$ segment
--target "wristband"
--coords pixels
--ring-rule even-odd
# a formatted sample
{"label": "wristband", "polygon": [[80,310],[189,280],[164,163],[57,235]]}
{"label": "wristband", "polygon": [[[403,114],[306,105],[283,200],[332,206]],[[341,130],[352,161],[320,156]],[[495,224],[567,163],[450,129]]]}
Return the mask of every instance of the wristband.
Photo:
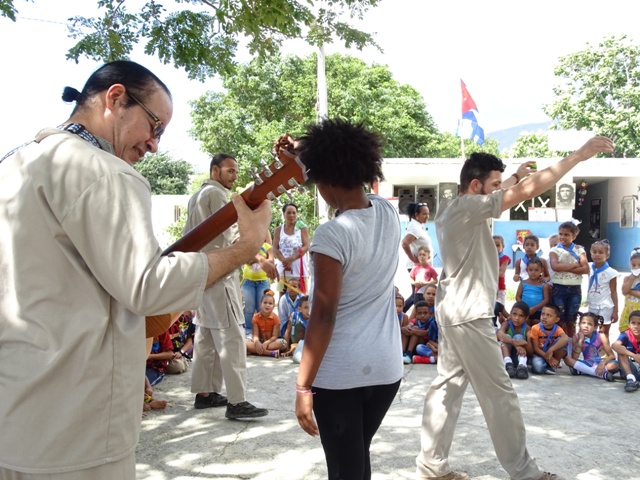
{"label": "wristband", "polygon": [[296,392],[300,394],[310,393],[312,394],[316,394],[310,389],[306,389],[304,390],[300,389],[296,389]]}
{"label": "wristband", "polygon": [[518,182],[519,184],[520,178],[517,173],[512,173],[514,174],[510,175],[516,178],[516,185]]}

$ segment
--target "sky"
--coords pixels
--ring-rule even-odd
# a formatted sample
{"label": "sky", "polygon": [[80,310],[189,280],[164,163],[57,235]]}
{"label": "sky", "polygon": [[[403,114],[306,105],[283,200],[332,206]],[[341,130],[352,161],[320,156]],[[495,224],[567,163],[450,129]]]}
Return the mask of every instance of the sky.
{"label": "sky", "polygon": [[[461,108],[460,78],[464,80],[479,109],[481,123],[486,133],[523,124],[548,121],[541,107],[553,99],[553,86],[559,81],[552,72],[560,56],[585,49],[588,43],[595,46],[606,36],[627,34],[634,42],[640,41],[637,23],[640,5],[636,0],[563,0],[515,1],[511,0],[459,1],[431,0],[382,0],[379,6],[370,10],[358,27],[373,33],[383,52],[370,47],[363,51],[347,50],[336,43],[325,46],[325,53],[349,53],[371,63],[387,65],[397,81],[412,85],[424,98],[429,112],[441,131],[455,132]],[[66,52],[74,43],[67,37],[66,18],[76,15],[93,16],[96,10],[96,1],[43,0],[27,3],[23,0],[13,0],[19,11],[17,23],[0,17],[0,87],[3,92],[0,125],[0,155],[29,140],[43,127],[58,125],[68,118],[73,107],[60,99],[63,87],[69,85],[81,90],[85,81],[101,63],[82,58],[78,64],[65,59]],[[160,143],[160,149],[194,164],[196,171],[206,171],[209,160],[188,133],[191,126],[189,101],[197,98],[208,90],[222,90],[220,79],[212,78],[203,83],[189,80],[185,72],[136,51],[131,58],[151,69],[170,87],[174,101],[174,117]],[[314,51],[301,40],[285,44],[284,53],[306,56]],[[239,61],[250,61],[247,52],[240,52]]]}

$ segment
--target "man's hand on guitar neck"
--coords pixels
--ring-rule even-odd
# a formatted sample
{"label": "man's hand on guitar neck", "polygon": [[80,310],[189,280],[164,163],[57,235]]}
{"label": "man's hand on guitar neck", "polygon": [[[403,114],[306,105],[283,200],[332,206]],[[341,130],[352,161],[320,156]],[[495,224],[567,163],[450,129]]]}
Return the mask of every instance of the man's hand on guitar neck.
{"label": "man's hand on guitar neck", "polygon": [[240,195],[234,194],[231,198],[238,215],[238,226],[239,238],[234,244],[226,248],[217,249],[207,253],[209,268],[207,280],[207,288],[229,272],[245,263],[252,262],[263,243],[271,221],[271,202],[267,200],[263,201],[254,211],[250,209]]}

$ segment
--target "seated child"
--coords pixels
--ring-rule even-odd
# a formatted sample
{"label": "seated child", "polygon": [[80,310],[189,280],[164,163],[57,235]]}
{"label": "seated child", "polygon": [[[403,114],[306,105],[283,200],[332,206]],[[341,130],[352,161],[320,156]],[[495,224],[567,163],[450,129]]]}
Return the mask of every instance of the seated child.
{"label": "seated child", "polygon": [[173,351],[173,345],[168,331],[160,335],[153,338],[151,352],[148,356],[146,366],[146,375],[149,381],[152,386],[157,384],[163,380],[165,373],[167,373],[167,367],[170,361],[177,359],[182,358],[182,354]]}
{"label": "seated child", "polygon": [[[280,298],[278,305],[278,316],[281,320],[281,332],[286,330],[289,326],[288,323],[292,316],[295,312],[303,295],[298,292],[299,286],[299,280],[296,278],[290,278],[287,283],[294,288],[285,287],[285,293]],[[280,334],[283,339],[285,334]]]}
{"label": "seated child", "polygon": [[404,308],[405,312],[407,311],[418,302],[424,300],[424,292],[428,284],[437,283],[438,275],[435,269],[429,264],[430,256],[430,252],[429,248],[425,246],[419,247],[417,256],[419,263],[414,266],[410,273],[411,283],[413,287],[413,292],[407,301]]}
{"label": "seated child", "polygon": [[[497,337],[500,343],[506,370],[510,378],[528,379],[527,358],[533,354],[533,350],[528,340],[530,333],[530,329],[527,320],[530,310],[527,304],[521,301],[517,301],[513,306],[510,315],[509,320],[501,325],[497,333]],[[518,365],[514,367],[516,360]]]}
{"label": "seated child", "polygon": [[516,294],[516,300],[526,303],[530,309],[530,313],[527,322],[531,326],[539,322],[542,307],[550,302],[551,296],[551,285],[543,280],[543,266],[540,258],[535,257],[529,260],[526,268],[528,278],[521,280],[518,286]]}
{"label": "seated child", "polygon": [[409,319],[408,315],[404,311],[404,297],[398,292],[396,292],[395,299],[396,308],[396,312],[398,316],[399,326],[401,328],[409,324]]}
{"label": "seated child", "polygon": [[640,379],[638,365],[640,365],[640,310],[635,310],[629,314],[629,329],[621,334],[613,345],[613,349],[618,355],[619,366],[621,370],[626,377],[626,384],[624,388],[625,392],[633,392],[640,388]]}
{"label": "seated child", "polygon": [[493,240],[497,250],[499,270],[498,288],[494,310],[494,315],[493,322],[494,326],[498,326],[498,322],[501,324],[506,321],[508,316],[506,313],[506,281],[505,277],[506,271],[511,262],[510,257],[504,253],[504,238],[498,235],[494,235]]}
{"label": "seated child", "polygon": [[419,343],[415,349],[415,353],[412,358],[413,363],[426,364],[436,364],[438,355],[438,328],[434,312],[435,299],[437,287],[433,284],[428,285],[424,294],[425,300],[430,309],[431,315],[427,322],[427,336],[424,338],[426,343]]}
{"label": "seated child", "polygon": [[291,327],[290,337],[291,339],[291,346],[288,354],[293,356],[292,360],[299,365],[302,355],[302,351],[311,308],[308,295],[300,298],[300,301],[296,312],[292,315],[290,323]]}
{"label": "seated child", "polygon": [[[434,315],[434,304],[429,305],[430,304],[424,300],[416,303],[415,308],[415,318],[412,319],[409,324],[401,328],[403,355],[403,360],[405,364],[411,364],[417,345],[426,343],[428,339],[428,333],[429,321]],[[431,285],[425,292],[428,297],[432,297],[435,301],[435,286]]]}
{"label": "seated child", "polygon": [[[618,363],[609,343],[607,335],[598,331],[598,325],[602,323],[602,318],[591,312],[581,314],[578,327],[578,331],[573,338],[573,348],[572,355],[565,357],[564,362],[570,367],[570,372],[574,375],[579,375],[584,374],[602,378],[613,383],[614,379],[613,374],[618,371]],[[601,351],[605,353],[605,357],[601,358]],[[582,360],[579,359],[582,353]]]}
{"label": "seated child", "polygon": [[279,338],[280,330],[280,321],[278,316],[273,312],[275,305],[274,293],[270,290],[267,290],[261,299],[260,312],[256,313],[252,320],[252,340],[247,340],[247,354],[279,357],[281,352],[287,351],[287,341],[283,338]]}
{"label": "seated child", "polygon": [[193,341],[195,333],[195,326],[192,321],[193,319],[193,311],[184,311],[180,318],[170,326],[168,331],[173,347],[173,351],[180,354],[180,357],[169,360],[166,370],[166,374],[177,374],[184,373],[188,368],[188,362],[191,358],[191,354],[193,350]]}
{"label": "seated child", "polygon": [[144,399],[142,416],[145,417],[146,416],[146,412],[152,409],[165,409],[167,405],[167,400],[157,400],[153,398],[153,389],[148,379],[145,375]]}
{"label": "seated child", "polygon": [[538,374],[544,373],[555,375],[560,362],[567,354],[565,347],[569,343],[569,338],[561,327],[557,325],[560,318],[560,310],[555,304],[548,304],[543,307],[540,322],[532,327],[529,340],[534,354],[532,360],[532,372]]}
{"label": "seated child", "polygon": [[624,278],[621,289],[625,299],[623,311],[620,317],[619,330],[621,333],[629,330],[629,318],[632,311],[640,310],[640,248],[637,247],[632,250],[630,258],[630,274]]}

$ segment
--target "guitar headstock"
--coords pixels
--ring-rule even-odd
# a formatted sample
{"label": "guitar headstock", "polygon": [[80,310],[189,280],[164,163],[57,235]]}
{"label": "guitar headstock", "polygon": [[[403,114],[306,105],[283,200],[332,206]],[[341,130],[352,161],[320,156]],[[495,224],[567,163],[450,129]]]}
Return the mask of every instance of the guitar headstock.
{"label": "guitar headstock", "polygon": [[256,199],[259,203],[265,198],[273,201],[282,194],[291,195],[287,192],[292,189],[305,190],[302,186],[307,180],[306,168],[300,161],[295,152],[294,140],[288,133],[278,138],[275,142],[271,153],[275,160],[270,165],[264,165],[264,170],[259,173],[257,167],[252,167],[251,170],[254,177],[254,186],[248,194],[248,198],[244,199],[251,203]]}

